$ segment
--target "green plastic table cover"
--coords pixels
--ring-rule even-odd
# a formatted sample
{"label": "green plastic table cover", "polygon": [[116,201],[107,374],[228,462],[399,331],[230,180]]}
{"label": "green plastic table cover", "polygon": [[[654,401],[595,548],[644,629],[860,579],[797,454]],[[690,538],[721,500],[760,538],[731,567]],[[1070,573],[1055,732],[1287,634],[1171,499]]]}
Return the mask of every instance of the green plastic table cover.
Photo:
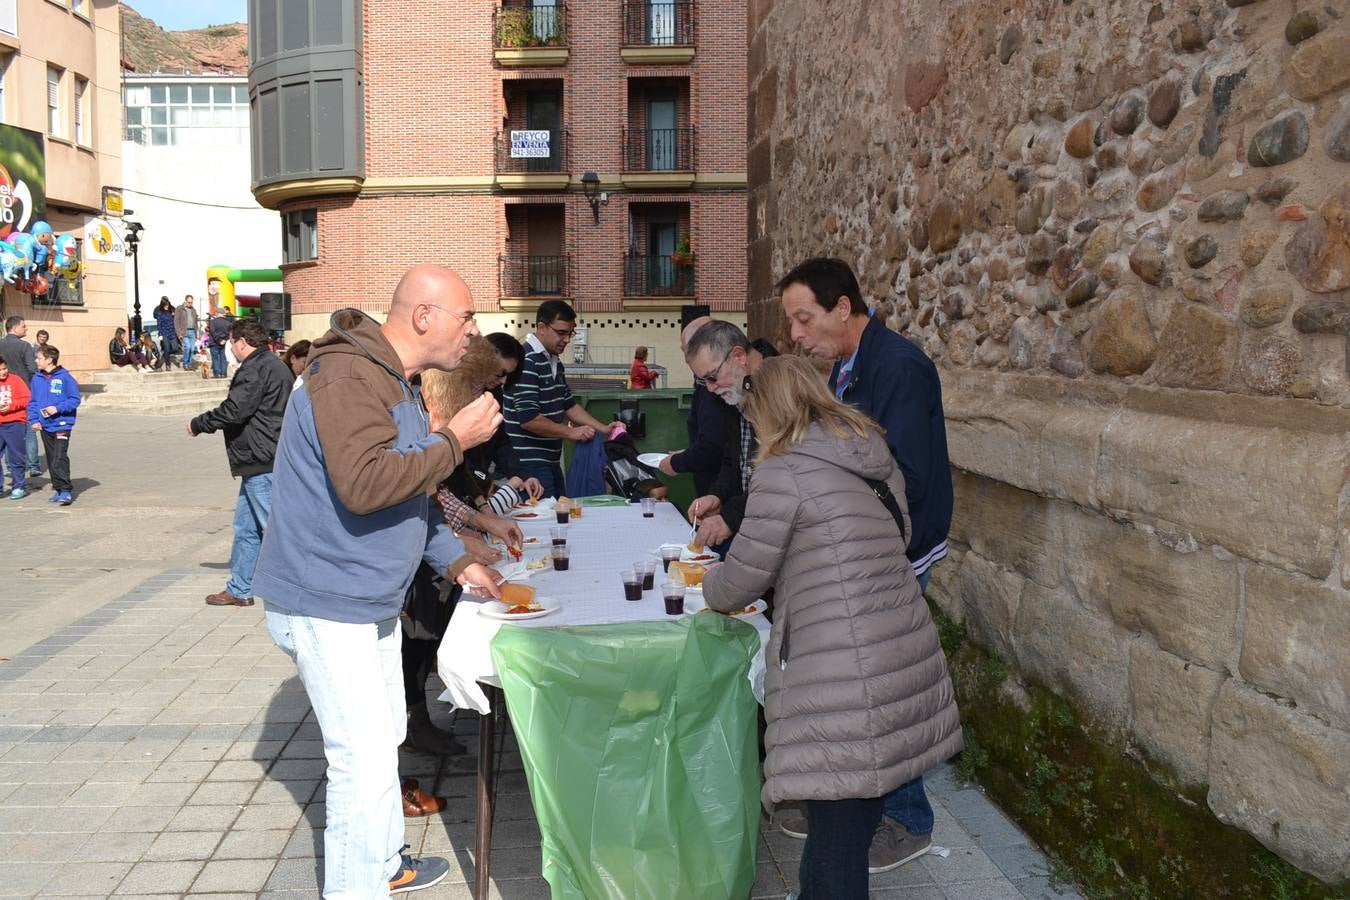
{"label": "green plastic table cover", "polygon": [[543,874],[556,900],[744,900],[755,878],[759,815],[760,769],[757,741],[757,707],[746,673],[760,640],[752,626],[714,614],[700,614],[671,621],[562,628],[505,627],[493,639],[491,648],[523,759],[531,796],[542,835]]}

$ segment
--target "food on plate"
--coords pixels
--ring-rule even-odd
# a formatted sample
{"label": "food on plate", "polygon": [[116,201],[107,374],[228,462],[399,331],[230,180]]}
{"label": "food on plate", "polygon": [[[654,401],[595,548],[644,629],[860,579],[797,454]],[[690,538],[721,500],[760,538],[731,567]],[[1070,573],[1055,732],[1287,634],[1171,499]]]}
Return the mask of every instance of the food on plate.
{"label": "food on plate", "polygon": [[542,557],[538,559],[530,561],[526,566],[526,570],[539,570],[545,568],[549,563],[549,558],[545,557]]}
{"label": "food on plate", "polygon": [[539,514],[531,511],[523,511],[515,514],[515,517],[520,519],[535,518],[539,517]]}
{"label": "food on plate", "polygon": [[709,553],[699,553],[699,555],[694,556],[687,560],[689,562],[709,562],[717,560],[718,558],[715,554]]}
{"label": "food on plate", "polygon": [[700,554],[704,551],[704,546],[697,542],[697,538],[690,540],[687,545],[687,549],[691,552],[696,554]]}
{"label": "food on plate", "polygon": [[501,601],[507,608],[505,613],[512,614],[538,611],[544,608],[535,601],[535,589],[527,585],[511,583],[501,584]]}
{"label": "food on plate", "polygon": [[677,574],[686,586],[700,586],[708,568],[701,564],[676,560],[670,564],[670,571]]}
{"label": "food on plate", "polygon": [[508,544],[506,549],[513,559],[519,561],[522,557],[522,553],[521,548]]}

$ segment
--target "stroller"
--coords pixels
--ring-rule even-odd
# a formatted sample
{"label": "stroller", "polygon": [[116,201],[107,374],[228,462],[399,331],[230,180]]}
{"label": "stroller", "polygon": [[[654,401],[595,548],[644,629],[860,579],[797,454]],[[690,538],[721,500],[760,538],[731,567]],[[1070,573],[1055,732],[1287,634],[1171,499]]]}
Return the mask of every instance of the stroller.
{"label": "stroller", "polygon": [[658,471],[639,462],[637,458],[639,453],[632,437],[626,428],[616,427],[605,444],[607,461],[604,466],[604,477],[607,490],[635,502],[643,498],[653,496],[653,491],[659,491],[664,495],[665,487]]}

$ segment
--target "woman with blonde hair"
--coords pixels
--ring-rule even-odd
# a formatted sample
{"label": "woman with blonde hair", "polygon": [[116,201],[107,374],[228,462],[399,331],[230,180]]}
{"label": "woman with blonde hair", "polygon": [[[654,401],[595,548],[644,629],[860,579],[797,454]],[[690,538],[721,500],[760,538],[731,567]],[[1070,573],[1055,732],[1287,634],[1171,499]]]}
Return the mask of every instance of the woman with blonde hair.
{"label": "woman with blonde hair", "polygon": [[831,396],[819,374],[801,357],[767,358],[748,382],[743,411],[760,443],[743,520],[725,562],[708,573],[702,584],[709,607],[726,612],[742,608],[773,588],[775,613],[767,650],[764,803],[800,801],[810,827],[800,866],[800,900],[860,900],[868,895],[868,851],[882,817],[884,796],[962,749],[959,716],[938,635],[905,552],[910,526],[903,479],[875,422]]}

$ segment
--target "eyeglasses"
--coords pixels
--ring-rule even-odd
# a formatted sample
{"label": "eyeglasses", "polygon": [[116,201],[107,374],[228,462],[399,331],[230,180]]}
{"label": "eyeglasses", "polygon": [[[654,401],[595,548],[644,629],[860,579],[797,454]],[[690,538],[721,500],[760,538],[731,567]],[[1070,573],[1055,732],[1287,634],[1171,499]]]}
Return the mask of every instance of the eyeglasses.
{"label": "eyeglasses", "polygon": [[559,329],[551,325],[544,325],[550,330],[554,332],[558,337],[567,340],[571,340],[575,334],[575,328],[571,329]]}
{"label": "eyeglasses", "polygon": [[438,309],[460,319],[464,324],[475,320],[476,314],[474,310],[463,312],[452,310],[434,303],[429,303],[425,306]]}
{"label": "eyeglasses", "polygon": [[710,387],[715,384],[718,379],[720,372],[729,360],[732,353],[730,349],[715,369],[707,375],[701,376],[695,376],[695,382]]}

